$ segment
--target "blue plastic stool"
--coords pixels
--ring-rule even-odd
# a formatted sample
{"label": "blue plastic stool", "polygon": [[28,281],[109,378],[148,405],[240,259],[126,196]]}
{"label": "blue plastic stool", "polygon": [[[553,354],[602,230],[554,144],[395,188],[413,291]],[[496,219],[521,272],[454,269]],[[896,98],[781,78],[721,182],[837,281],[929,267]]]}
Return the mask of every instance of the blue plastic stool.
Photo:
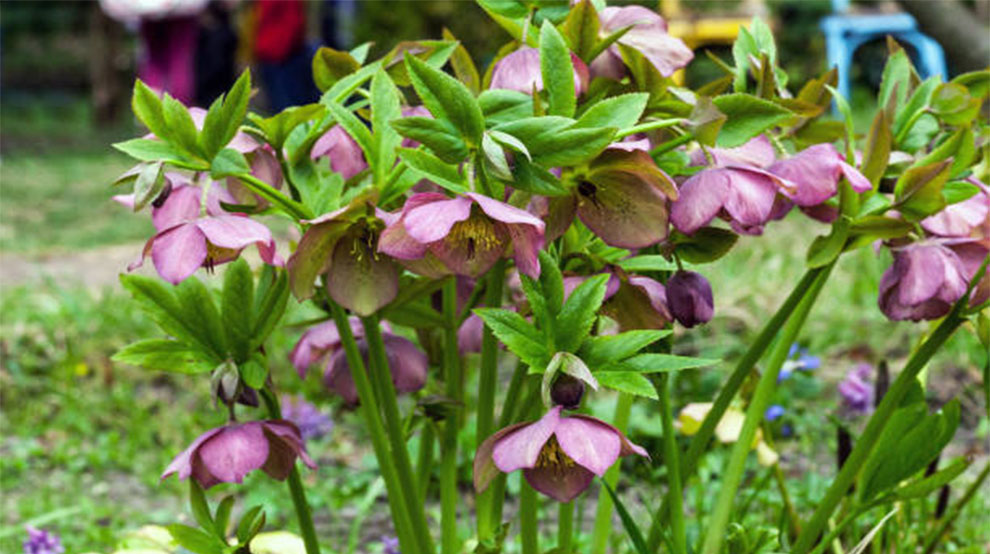
{"label": "blue plastic stool", "polygon": [[891,35],[900,42],[911,46],[917,54],[917,69],[922,80],[935,75],[947,76],[946,62],[943,50],[937,41],[920,32],[916,21],[911,15],[904,13],[875,15],[842,13],[848,8],[849,0],[832,0],[833,10],[838,13],[823,18],[819,24],[825,35],[828,67],[837,67],[838,77],[838,89],[845,99],[849,99],[851,90],[850,73],[854,51],[863,44],[878,37]]}

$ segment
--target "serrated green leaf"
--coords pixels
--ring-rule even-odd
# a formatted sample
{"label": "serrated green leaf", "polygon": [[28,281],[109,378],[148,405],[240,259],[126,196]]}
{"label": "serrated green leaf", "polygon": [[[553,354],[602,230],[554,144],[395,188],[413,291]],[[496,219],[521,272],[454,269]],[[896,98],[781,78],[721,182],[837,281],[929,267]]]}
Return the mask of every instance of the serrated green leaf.
{"label": "serrated green leaf", "polygon": [[323,45],[316,51],[311,64],[314,83],[321,92],[325,92],[343,78],[356,72],[360,67],[360,62],[349,52],[338,51]]}
{"label": "serrated green leaf", "polygon": [[222,306],[221,310],[223,325],[227,332],[227,342],[230,347],[235,362],[242,363],[248,359],[253,324],[252,303],[254,296],[254,285],[251,270],[247,262],[240,258],[228,266],[225,272],[222,296]]}
{"label": "serrated green leaf", "polygon": [[914,164],[920,166],[942,161],[951,158],[952,164],[949,171],[950,177],[954,177],[968,170],[970,166],[976,157],[976,141],[971,127],[967,126],[959,129],[943,141],[928,154]]}
{"label": "serrated green leaf", "polygon": [[729,252],[738,240],[738,235],[728,230],[715,227],[705,227],[688,236],[677,233],[673,233],[672,241],[676,246],[677,255],[684,261],[696,264],[701,264],[716,261]]}
{"label": "serrated green leaf", "polygon": [[345,131],[358,145],[364,153],[366,159],[372,161],[376,160],[378,154],[375,148],[375,144],[372,138],[371,132],[363,122],[348,109],[337,103],[327,103],[325,105],[330,113],[337,122]]}
{"label": "serrated green leaf", "polygon": [[405,148],[399,148],[399,157],[411,168],[417,170],[434,183],[452,192],[460,194],[467,192],[467,188],[464,179],[454,165],[446,163],[435,156],[425,151]]}
{"label": "serrated green leaf", "polygon": [[716,143],[720,147],[726,148],[739,146],[768,129],[787,120],[794,115],[791,111],[775,103],[751,95],[739,93],[713,97],[713,103],[717,109],[728,117],[720,130]]}
{"label": "serrated green leaf", "polygon": [[656,400],[658,398],[656,392],[648,378],[644,375],[637,372],[619,371],[596,371],[594,374],[600,386],[614,390]]}
{"label": "serrated green leaf", "polygon": [[225,353],[215,351],[200,330],[199,321],[189,319],[173,293],[174,287],[167,288],[164,284],[156,279],[138,275],[131,275],[125,274],[120,277],[121,285],[129,291],[136,302],[161,328],[164,333],[211,353],[221,360]]}
{"label": "serrated green leaf", "polygon": [[167,133],[166,125],[163,113],[162,102],[159,96],[153,91],[141,80],[137,79],[134,86],[131,105],[135,116],[148,128],[150,132],[159,137]]}
{"label": "serrated green leaf", "polygon": [[622,129],[634,126],[640,119],[649,99],[649,93],[629,93],[607,98],[595,103],[581,115],[574,127],[580,128],[611,127]]}
{"label": "serrated green leaf", "polygon": [[460,163],[468,156],[467,146],[454,126],[445,120],[423,117],[405,117],[391,121],[392,127],[396,129],[398,133],[427,147],[443,161],[449,163]]}
{"label": "serrated green leaf", "polygon": [[489,127],[529,117],[533,115],[532,105],[533,99],[527,94],[517,91],[502,89],[490,89],[482,92],[478,98],[478,102]]}
{"label": "serrated green leaf", "polygon": [[196,554],[223,554],[226,545],[215,536],[199,529],[180,524],[171,524],[166,527],[171,535],[180,546]]}
{"label": "serrated green leaf", "polygon": [[468,89],[461,82],[407,53],[405,57],[405,61],[413,86],[425,105],[436,118],[447,120],[453,124],[469,146],[479,145],[485,128],[483,115],[477,102]]}
{"label": "serrated green leaf", "polygon": [[182,311],[185,320],[197,322],[199,332],[203,339],[220,358],[225,358],[227,354],[226,339],[220,315],[212,295],[205,285],[197,278],[191,277],[186,279],[175,287],[175,297]]}
{"label": "serrated green leaf", "polygon": [[651,330],[643,329],[623,332],[616,335],[594,336],[587,338],[579,351],[580,357],[588,364],[593,367],[623,360],[637,354],[640,350],[657,341],[673,333],[669,330]]}
{"label": "serrated green leaf", "polygon": [[231,176],[250,174],[252,169],[247,162],[243,154],[231,148],[223,148],[211,162],[210,171],[211,178],[217,180]]}
{"label": "serrated green leaf", "polygon": [[220,120],[223,125],[219,142],[220,146],[226,146],[233,139],[245,118],[251,93],[251,84],[250,71],[246,68],[235,82],[228,93],[224,96],[223,105],[220,111]]}
{"label": "serrated green leaf", "polygon": [[160,140],[138,138],[112,144],[112,147],[140,161],[151,162],[163,161],[186,169],[201,170],[207,169],[207,165],[201,161],[194,160],[168,143]]}
{"label": "serrated green leaf", "polygon": [[894,205],[907,218],[914,221],[920,220],[941,210],[945,205],[945,200],[942,194],[943,185],[948,181],[952,160],[946,160],[941,162],[910,168],[902,174],[895,185],[894,193],[895,201]]}
{"label": "serrated green leaf", "polygon": [[289,295],[288,277],[285,271],[274,271],[270,266],[266,266],[268,279],[261,281],[256,288],[254,307],[254,325],[252,333],[252,338],[251,350],[263,344],[283,316]]}
{"label": "serrated green leaf", "polygon": [[540,63],[544,86],[549,101],[548,114],[569,117],[573,116],[576,106],[576,95],[574,79],[574,69],[569,50],[565,41],[556,28],[549,20],[544,20],[540,33]]}
{"label": "serrated green leaf", "polygon": [[176,99],[165,93],[162,102],[162,111],[167,130],[167,135],[158,137],[192,154],[198,156],[203,155],[198,143],[198,132],[194,122],[186,107]]}
{"label": "serrated green leaf", "polygon": [[220,361],[215,354],[204,351],[180,341],[165,339],[144,339],[125,346],[112,356],[113,361],[141,367],[148,369],[188,374],[197,374],[210,372]]}
{"label": "serrated green leaf", "polygon": [[513,175],[513,187],[519,190],[535,194],[553,197],[565,196],[571,193],[555,175],[524,158],[517,157],[512,171]]}
{"label": "serrated green leaf", "polygon": [[600,274],[589,278],[575,288],[564,303],[556,320],[555,329],[555,346],[558,351],[575,352],[580,346],[591,329],[605,296],[609,274]]}
{"label": "serrated green leaf", "polygon": [[200,149],[206,159],[212,158],[224,146],[221,142],[225,124],[222,120],[221,109],[222,111],[223,96],[221,95],[215,99],[209,108],[203,122],[203,124],[198,136],[198,141]]}
{"label": "serrated green leaf", "polygon": [[721,360],[654,353],[645,353],[634,356],[622,361],[610,363],[597,368],[598,373],[625,372],[631,372],[647,374],[669,372],[709,366],[717,364]]}
{"label": "serrated green leaf", "polygon": [[597,11],[590,0],[583,0],[574,4],[562,26],[563,35],[566,39],[571,50],[575,52],[584,62],[589,64],[593,61],[590,55],[598,41],[600,22]]}
{"label": "serrated green leaf", "polygon": [[402,117],[399,92],[385,71],[380,71],[372,78],[371,89],[371,101],[373,138],[375,158],[372,168],[375,176],[375,182],[380,186],[385,183],[385,177],[394,165],[396,160],[396,150],[402,142],[402,137],[389,123]]}
{"label": "serrated green leaf", "polygon": [[534,326],[517,313],[512,311],[494,308],[479,308],[474,311],[484,322],[498,339],[512,352],[530,367],[537,368],[545,367],[551,357],[546,345],[535,340],[541,334]]}

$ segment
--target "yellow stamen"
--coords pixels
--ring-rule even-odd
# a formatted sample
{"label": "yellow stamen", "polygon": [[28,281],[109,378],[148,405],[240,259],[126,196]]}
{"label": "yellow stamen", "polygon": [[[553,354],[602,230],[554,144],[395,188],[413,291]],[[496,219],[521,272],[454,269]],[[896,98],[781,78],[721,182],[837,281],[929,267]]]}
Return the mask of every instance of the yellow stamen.
{"label": "yellow stamen", "polygon": [[454,224],[447,238],[457,249],[464,245],[464,249],[468,252],[468,258],[473,257],[477,249],[486,250],[498,249],[501,245],[497,235],[494,222],[485,217],[472,214],[468,219]]}
{"label": "yellow stamen", "polygon": [[542,448],[537,459],[536,467],[545,468],[551,468],[559,470],[564,470],[574,466],[575,462],[562,450],[555,436],[552,435]]}

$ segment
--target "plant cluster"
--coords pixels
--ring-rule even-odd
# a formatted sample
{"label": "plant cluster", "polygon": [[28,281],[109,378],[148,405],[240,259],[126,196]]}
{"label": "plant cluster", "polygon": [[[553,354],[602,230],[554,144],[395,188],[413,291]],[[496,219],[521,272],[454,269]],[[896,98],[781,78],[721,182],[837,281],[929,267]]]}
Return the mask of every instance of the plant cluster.
{"label": "plant cluster", "polygon": [[[399,547],[405,553],[499,552],[513,532],[505,521],[506,475],[521,469],[518,535],[523,553],[538,553],[538,492],[559,503],[557,553],[575,552],[574,500],[600,478],[600,518],[587,551],[604,552],[613,505],[636,552],[753,552],[765,549],[820,553],[863,513],[924,497],[959,475],[969,464],[964,458],[924,474],[954,432],[960,416],[957,402],[929,414],[917,376],[955,329],[970,321],[988,345],[990,226],[987,125],[978,117],[988,90],[987,72],[919,81],[906,53],[892,42],[879,98],[880,108],[859,152],[847,104],[833,92],[834,70],[790,93],[769,28],[756,19],[733,46],[733,65],[716,60],[726,75],[694,91],[676,86],[671,76],[694,56],[655,13],[642,7],[606,7],[599,2],[480,1],[480,5],[513,37],[483,74],[454,38],[401,43],[379,60],[367,61],[368,44],[347,52],[321,48],[312,62],[322,101],[265,117],[247,111],[252,88],[247,74],[207,109],[190,108],[137,82],[132,108],[152,134],[114,145],[141,162],[117,181],[134,189],[117,200],[137,211],[149,208],[156,231],[143,250],[163,280],[126,274],[121,281],[167,336],[139,341],[117,352],[115,361],[211,378],[214,401],[227,408],[230,423],[203,433],[162,473],[189,480],[191,508],[199,527],[173,524],[169,532],[182,547],[197,553],[246,552],[265,523],[264,506],[248,508],[234,523],[232,495],[211,510],[204,490],[260,470],[288,484],[307,554],[320,552],[297,461],[312,467],[301,429],[284,417],[264,346],[290,301],[311,302],[326,313],[308,328],[290,357],[300,374],[319,366],[327,391],[359,410],[381,471]],[[788,507],[778,534],[738,530],[732,520],[751,449],[770,467],[781,462],[762,430],[781,375],[795,369],[790,350],[841,254],[873,245],[890,250],[894,259],[878,290],[878,307],[892,320],[937,321],[880,399],[833,482],[810,514]],[[717,360],[675,355],[675,324],[691,329],[713,318],[715,293],[702,273],[745,236],[772,232],[772,223],[795,209],[829,226],[808,248],[806,273],[736,364],[713,402],[674,413],[670,384],[678,372],[715,365]],[[666,485],[645,534],[615,492],[620,456],[664,469]],[[733,444],[713,492],[714,508],[704,521],[692,521],[683,492],[715,437]],[[650,453],[627,437],[623,427],[634,397],[659,409],[663,449]],[[615,425],[582,413],[587,397],[605,388],[621,393]],[[260,217],[287,218],[300,233],[294,244],[279,244]],[[193,274],[228,263],[217,295]],[[474,496],[464,493],[460,466],[473,458]],[[264,266],[254,272],[240,254],[254,245]],[[457,439],[472,425],[476,446],[465,452]],[[467,382],[478,382],[477,404],[465,402]],[[837,122],[822,117],[833,101],[845,117]],[[924,546],[930,551],[946,530],[939,527]],[[426,508],[439,498],[438,527]],[[854,409],[856,382],[845,393]]]}

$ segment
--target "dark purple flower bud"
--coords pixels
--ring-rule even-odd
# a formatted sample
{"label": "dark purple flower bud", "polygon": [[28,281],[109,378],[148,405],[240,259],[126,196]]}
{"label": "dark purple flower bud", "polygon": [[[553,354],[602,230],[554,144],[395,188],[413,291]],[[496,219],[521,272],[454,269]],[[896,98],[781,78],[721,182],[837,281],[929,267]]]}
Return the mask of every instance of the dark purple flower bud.
{"label": "dark purple flower bud", "polygon": [[65,552],[64,548],[59,537],[53,533],[27,525],[28,539],[24,541],[23,546],[24,554],[61,554]]}
{"label": "dark purple flower bud", "polygon": [[585,391],[585,386],[583,381],[567,374],[561,374],[558,375],[551,386],[550,393],[552,404],[561,406],[566,409],[576,409],[579,407]]}
{"label": "dark purple flower bud", "polygon": [[667,306],[675,319],[684,326],[690,328],[696,325],[708,322],[713,317],[714,307],[712,290],[708,281],[701,275],[695,272],[687,271],[677,271],[668,281],[666,285]]}
{"label": "dark purple flower bud", "polygon": [[213,429],[203,434],[173,460],[162,475],[162,479],[176,473],[181,480],[191,476],[205,489],[222,482],[242,482],[244,477],[253,470],[260,469],[276,480],[285,480],[298,457],[309,467],[315,469],[316,465],[307,453],[298,427],[288,420],[250,421],[242,424],[231,424]]}
{"label": "dark purple flower bud", "polygon": [[838,384],[838,389],[842,402],[842,406],[846,412],[856,415],[862,415],[870,413],[873,409],[874,387],[868,380],[873,367],[864,363],[856,366],[849,372],[844,380]]}

